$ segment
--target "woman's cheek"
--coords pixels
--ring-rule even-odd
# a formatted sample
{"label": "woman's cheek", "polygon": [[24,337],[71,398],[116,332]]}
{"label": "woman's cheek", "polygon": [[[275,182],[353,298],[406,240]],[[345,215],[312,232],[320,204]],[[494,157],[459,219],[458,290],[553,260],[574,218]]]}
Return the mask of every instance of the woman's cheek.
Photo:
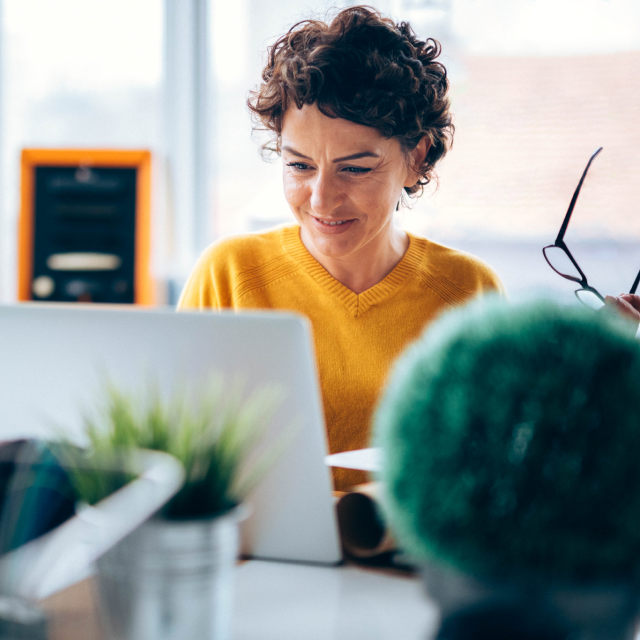
{"label": "woman's cheek", "polygon": [[308,194],[309,190],[304,181],[285,175],[283,182],[283,187],[284,195],[290,207],[295,208],[301,207],[308,199]]}
{"label": "woman's cheek", "polygon": [[352,201],[356,206],[358,210],[365,212],[374,218],[384,215],[390,209],[390,194],[388,189],[381,189],[379,183],[372,181],[364,181],[359,185],[357,190],[353,190],[351,194]]}

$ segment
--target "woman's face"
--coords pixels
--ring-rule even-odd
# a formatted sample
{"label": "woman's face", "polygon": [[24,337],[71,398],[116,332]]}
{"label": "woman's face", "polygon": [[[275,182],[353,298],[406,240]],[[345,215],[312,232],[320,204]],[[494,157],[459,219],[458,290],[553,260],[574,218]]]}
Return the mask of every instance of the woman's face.
{"label": "woman's face", "polygon": [[[338,118],[330,118],[321,113],[316,105],[288,109],[284,116],[281,138],[284,173],[283,177],[285,198],[301,226],[302,239],[309,250],[330,258],[360,257],[375,251],[391,238],[393,232],[392,217],[404,186],[414,186],[418,177],[410,167],[397,139],[386,139],[375,129]],[[422,142],[408,162],[414,161],[421,152]]]}

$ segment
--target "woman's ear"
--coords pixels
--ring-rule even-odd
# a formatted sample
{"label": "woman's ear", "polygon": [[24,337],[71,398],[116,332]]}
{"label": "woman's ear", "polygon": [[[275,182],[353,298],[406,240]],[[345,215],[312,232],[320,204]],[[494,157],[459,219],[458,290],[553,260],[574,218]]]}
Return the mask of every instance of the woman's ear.
{"label": "woman's ear", "polygon": [[417,145],[409,154],[409,169],[407,173],[407,178],[404,184],[405,187],[412,187],[417,183],[420,178],[420,168],[424,163],[428,152],[431,146],[431,142],[427,136],[423,136]]}

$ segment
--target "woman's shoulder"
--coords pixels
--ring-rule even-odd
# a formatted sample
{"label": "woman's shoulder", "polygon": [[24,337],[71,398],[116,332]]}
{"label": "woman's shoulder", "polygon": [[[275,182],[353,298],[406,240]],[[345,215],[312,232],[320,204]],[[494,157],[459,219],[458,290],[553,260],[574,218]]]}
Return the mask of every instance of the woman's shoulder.
{"label": "woman's shoulder", "polygon": [[207,264],[215,263],[221,267],[230,263],[240,266],[244,265],[248,268],[253,268],[263,263],[282,256],[284,252],[282,246],[283,239],[297,230],[296,224],[274,228],[263,232],[229,236],[215,242],[207,248],[199,260]]}
{"label": "woman's shoulder", "polygon": [[282,264],[289,266],[290,262],[283,248],[283,242],[298,231],[296,224],[277,228],[260,233],[231,236],[216,241],[205,250],[198,260],[183,290],[179,304],[180,308],[191,307],[207,308],[233,306],[234,295],[248,286],[253,288],[267,284],[276,276],[282,273]]}
{"label": "woman's shoulder", "polygon": [[421,262],[422,268],[441,279],[445,280],[453,286],[466,292],[473,293],[495,291],[502,294],[506,293],[504,287],[497,273],[483,260],[469,253],[409,233],[411,242],[415,244],[422,258]]}

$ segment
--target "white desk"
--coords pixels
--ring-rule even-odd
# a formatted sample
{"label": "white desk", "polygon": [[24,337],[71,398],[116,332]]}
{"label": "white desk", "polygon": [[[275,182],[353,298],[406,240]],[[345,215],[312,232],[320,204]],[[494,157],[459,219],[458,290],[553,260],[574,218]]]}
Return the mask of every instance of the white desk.
{"label": "white desk", "polygon": [[[420,579],[351,566],[324,568],[303,565],[250,561],[239,566],[236,574],[233,640],[427,640],[435,630],[437,619],[436,609],[423,595]],[[50,616],[50,640],[102,640],[103,636],[94,604],[93,581],[89,579],[51,597],[43,603]]]}
{"label": "white desk", "polygon": [[435,630],[437,623],[436,607],[426,599],[420,579],[349,566],[328,568],[270,562],[251,561],[239,566],[236,576],[236,593],[233,640],[368,640],[426,640]]}

